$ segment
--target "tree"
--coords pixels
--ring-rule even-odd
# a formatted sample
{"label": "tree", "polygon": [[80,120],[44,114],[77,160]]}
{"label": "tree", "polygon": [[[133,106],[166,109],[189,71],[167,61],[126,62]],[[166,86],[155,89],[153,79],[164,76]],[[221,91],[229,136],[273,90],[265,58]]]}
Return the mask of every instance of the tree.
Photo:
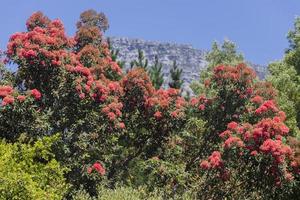
{"label": "tree", "polygon": [[109,27],[109,23],[107,18],[104,13],[100,12],[101,13],[96,13],[98,12],[92,9],[91,9],[86,11],[85,11],[80,15],[80,19],[77,23],[77,28],[79,29],[82,27],[94,27],[92,26],[98,27],[100,31],[105,32]]}
{"label": "tree", "polygon": [[[0,141],[0,167],[5,183],[0,185],[0,196],[10,191],[15,193],[3,199],[13,199],[23,192],[32,199],[37,199],[41,196],[57,194],[61,197],[65,191],[63,175],[70,187],[64,198],[70,199],[79,189],[93,198],[102,194],[97,187],[115,189],[121,186],[144,187],[147,195],[157,191],[162,194],[162,199],[180,199],[186,193],[198,194],[191,199],[267,199],[279,195],[280,198],[293,199],[297,198],[300,176],[299,140],[293,137],[290,143],[288,138],[292,133],[285,123],[295,126],[296,103],[298,99],[298,76],[295,70],[287,65],[275,65],[271,75],[279,76],[283,70],[285,75],[273,81],[281,92],[285,92],[280,101],[291,100],[285,109],[292,114],[286,122],[286,115],[277,104],[276,92],[271,83],[257,80],[253,70],[244,64],[232,65],[219,65],[208,70],[209,75],[203,79],[204,92],[187,101],[177,88],[156,89],[147,71],[148,61],[140,50],[138,60],[133,63],[135,67],[125,74],[112,56],[109,45],[103,37],[100,28],[92,22],[85,21],[77,30],[75,38],[67,36],[62,23],[58,20],[51,20],[39,12],[32,15],[27,22],[27,31],[14,34],[10,37],[6,54],[8,61],[18,67],[16,87],[8,81],[0,82]],[[174,61],[173,72],[173,85],[179,85],[181,72]],[[156,57],[156,65],[152,71],[157,79],[161,82],[161,65]],[[36,191],[42,188],[41,195],[36,198],[26,194],[33,189]],[[285,90],[280,81],[285,81],[290,88]],[[60,166],[68,168],[66,172],[59,170]],[[58,132],[57,138],[51,139]]]}
{"label": "tree", "polygon": [[243,63],[244,61],[243,55],[241,53],[237,52],[237,48],[235,44],[229,40],[225,40],[222,45],[218,44],[217,42],[213,42],[211,50],[207,53],[206,58],[208,65],[207,69],[201,71],[200,76],[200,81],[198,82],[194,82],[190,85],[194,93],[197,94],[203,93],[205,89],[205,79],[209,78],[211,76],[213,68],[219,65],[232,65],[234,66],[240,63]]}
{"label": "tree", "polygon": [[289,46],[283,59],[277,62],[271,63],[268,67],[270,74],[267,78],[274,86],[278,91],[278,95],[277,99],[279,103],[281,108],[287,113],[287,122],[290,127],[295,135],[299,136],[300,120],[300,86],[299,88],[300,80],[300,35],[300,18],[296,18],[294,25],[294,29],[288,32],[287,38],[289,42]]}
{"label": "tree", "polygon": [[122,61],[118,60],[119,50],[120,49],[114,49],[110,38],[108,36],[107,40],[110,51],[111,57],[113,61],[118,63],[118,65],[122,68],[124,68],[125,62],[126,61]]}
{"label": "tree", "polygon": [[296,69],[297,73],[300,74],[300,17],[297,17],[294,23],[294,30],[289,31],[287,36],[289,43],[289,47],[286,52],[285,58],[284,59],[286,63],[292,66]]}
{"label": "tree", "polygon": [[156,89],[160,89],[164,81],[164,80],[162,72],[162,67],[163,67],[162,63],[159,62],[158,56],[155,56],[155,58],[154,65],[149,69],[149,73],[152,83],[155,88]]}
{"label": "tree", "polygon": [[177,63],[176,61],[173,61],[173,64],[171,70],[170,68],[171,81],[169,82],[169,86],[170,88],[181,89],[182,83],[183,85],[183,80],[181,80],[182,72],[183,70],[178,68]]}
{"label": "tree", "polygon": [[148,66],[148,60],[149,59],[145,58],[144,53],[140,48],[138,51],[138,58],[137,60],[133,60],[130,64],[131,68],[136,67],[140,67],[145,69],[146,70]]}
{"label": "tree", "polygon": [[278,94],[277,97],[277,101],[281,109],[287,114],[287,118],[286,123],[291,129],[294,135],[299,135],[300,119],[300,77],[297,72],[293,66],[289,65],[283,61],[280,61],[269,64],[268,69],[270,74],[267,78],[277,90]]}
{"label": "tree", "polygon": [[211,51],[206,55],[206,60],[207,60],[209,64],[209,68],[214,67],[221,64],[235,65],[243,62],[244,60],[243,56],[242,54],[237,52],[235,44],[229,40],[225,40],[222,45],[220,45],[216,42],[213,42]]}

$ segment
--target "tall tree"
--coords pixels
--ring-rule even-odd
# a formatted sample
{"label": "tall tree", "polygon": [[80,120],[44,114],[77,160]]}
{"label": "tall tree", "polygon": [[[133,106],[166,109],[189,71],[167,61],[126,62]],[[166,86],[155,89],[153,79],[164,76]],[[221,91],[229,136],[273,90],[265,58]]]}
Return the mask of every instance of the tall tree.
{"label": "tall tree", "polygon": [[237,51],[236,44],[229,40],[225,40],[222,45],[218,44],[217,42],[213,42],[211,51],[207,54],[206,59],[209,63],[209,67],[214,67],[218,65],[223,64],[233,65],[238,64],[244,61],[244,58],[242,54],[238,52]]}
{"label": "tall tree", "polygon": [[208,61],[208,66],[206,70],[201,71],[200,76],[200,82],[194,82],[190,85],[194,93],[197,94],[203,93],[205,89],[204,84],[205,80],[211,76],[213,68],[219,65],[233,65],[233,66],[244,62],[244,58],[242,54],[243,53],[238,52],[235,43],[229,40],[224,40],[223,44],[218,44],[217,42],[213,42],[211,50],[207,53],[206,57],[207,63]]}
{"label": "tall tree", "polygon": [[292,66],[294,66],[298,74],[300,74],[300,17],[297,17],[294,23],[294,29],[288,32],[288,36],[287,36],[289,43],[289,47],[286,52],[285,59],[284,59],[286,63]]}
{"label": "tall tree", "polygon": [[171,69],[170,68],[171,81],[169,83],[169,87],[171,88],[180,89],[183,83],[183,80],[181,80],[182,72],[183,70],[178,68],[177,63],[176,61],[173,61],[173,65]]}
{"label": "tall tree", "polygon": [[162,88],[161,87],[164,81],[162,71],[162,67],[163,67],[162,63],[159,62],[158,56],[155,56],[155,60],[154,65],[150,68],[149,73],[152,83],[155,88],[156,89]]}
{"label": "tall tree", "polygon": [[138,51],[138,58],[137,60],[133,60],[130,64],[131,68],[136,67],[140,67],[145,69],[146,70],[148,66],[148,59],[145,58],[144,53],[140,48]]}
{"label": "tall tree", "polygon": [[105,32],[109,27],[109,23],[107,18],[105,14],[101,12],[99,13],[96,11],[92,9],[85,11],[80,15],[80,20],[76,23],[78,29],[84,26],[92,27],[95,26],[99,28],[102,32]]}
{"label": "tall tree", "polygon": [[286,51],[286,53],[283,60],[277,62],[271,63],[268,67],[270,74],[267,78],[275,87],[278,91],[278,95],[277,100],[280,106],[287,114],[287,123],[294,133],[294,135],[300,135],[300,130],[299,132],[300,124],[300,62],[300,18],[296,18],[294,25],[294,29],[288,32],[287,38],[289,42],[289,47]]}

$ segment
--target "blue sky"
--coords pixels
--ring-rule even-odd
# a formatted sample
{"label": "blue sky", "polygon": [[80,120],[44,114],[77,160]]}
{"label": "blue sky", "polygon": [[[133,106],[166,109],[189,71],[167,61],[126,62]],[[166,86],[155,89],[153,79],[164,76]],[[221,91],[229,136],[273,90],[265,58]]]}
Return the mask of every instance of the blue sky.
{"label": "blue sky", "polygon": [[266,64],[272,61],[282,58],[284,49],[288,47],[288,43],[286,37],[288,30],[292,28],[295,17],[300,14],[300,0],[1,0],[0,25],[1,23],[0,42],[0,48],[5,49],[9,37],[12,33],[25,30],[25,21],[33,12],[39,10],[44,12],[48,17],[61,19],[64,23],[67,31],[69,35],[73,35],[75,31],[75,24],[81,12],[91,8],[103,12],[108,16],[110,23],[110,28],[106,35],[113,36],[124,36],[132,38],[189,44],[201,49],[209,49],[214,40],[221,41],[227,38],[235,42],[244,54],[247,60],[259,64]]}

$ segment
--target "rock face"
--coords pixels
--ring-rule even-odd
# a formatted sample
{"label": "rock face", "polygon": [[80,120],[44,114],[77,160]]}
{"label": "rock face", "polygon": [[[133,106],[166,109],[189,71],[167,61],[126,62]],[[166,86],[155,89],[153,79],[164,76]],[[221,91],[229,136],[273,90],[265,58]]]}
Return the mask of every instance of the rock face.
{"label": "rock face", "polygon": [[[111,37],[110,39],[114,49],[119,49],[119,54],[118,59],[124,61],[125,61],[125,67],[128,69],[132,60],[137,59],[139,49],[143,51],[145,56],[149,61],[149,65],[153,64],[155,56],[157,55],[161,63],[163,63],[164,83],[164,87],[167,86],[170,74],[169,71],[172,65],[175,59],[179,68],[183,69],[182,78],[184,82],[183,89],[187,91],[190,91],[189,85],[192,81],[200,79],[199,78],[201,70],[205,69],[208,63],[205,59],[206,51],[193,48],[191,45],[169,43],[165,43],[153,41],[147,41],[139,39],[131,39],[123,37]],[[251,65],[257,73],[260,78],[264,78],[267,72],[267,68],[264,66],[256,65],[249,63],[250,67]]]}

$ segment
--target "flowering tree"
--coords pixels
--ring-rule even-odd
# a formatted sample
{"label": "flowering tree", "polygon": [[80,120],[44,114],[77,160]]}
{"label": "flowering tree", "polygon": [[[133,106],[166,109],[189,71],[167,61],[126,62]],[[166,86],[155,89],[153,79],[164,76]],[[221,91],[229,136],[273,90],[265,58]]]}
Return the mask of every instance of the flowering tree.
{"label": "flowering tree", "polygon": [[[299,163],[299,141],[294,137],[286,124],[286,117],[276,102],[276,91],[270,83],[257,80],[254,71],[244,64],[232,65],[219,65],[211,69],[210,74],[203,81],[203,93],[187,101],[176,88],[163,90],[153,83],[144,68],[148,66],[141,52],[134,68],[124,75],[102,33],[108,28],[108,23],[103,14],[88,10],[81,15],[74,38],[66,36],[61,20],[51,20],[40,12],[34,13],[27,21],[27,31],[14,34],[10,37],[4,61],[14,63],[18,68],[15,76],[0,67],[0,138],[17,145],[30,145],[59,132],[59,137],[53,144],[49,150],[62,166],[70,169],[64,174],[70,188],[66,198],[71,198],[73,192],[81,188],[92,196],[98,196],[97,186],[103,185],[113,188],[120,183],[136,187],[145,186],[148,193],[158,189],[164,193],[162,199],[175,198],[186,193],[198,194],[198,198],[216,199],[223,198],[237,199],[242,195],[247,199],[268,198],[278,194],[285,198],[297,194]],[[34,157],[31,162],[51,164],[49,160]],[[288,115],[288,125],[292,124]]]}
{"label": "flowering tree", "polygon": [[[214,68],[212,78],[206,82],[207,88],[214,91],[211,99],[204,96],[192,99],[191,103],[195,110],[194,112],[199,113],[207,122],[209,132],[204,132],[206,153],[210,146],[211,153],[206,159],[201,151],[200,167],[207,172],[207,182],[211,182],[214,191],[208,190],[208,186],[204,187],[203,194],[207,191],[213,192],[207,195],[218,197],[218,195],[235,198],[242,194],[247,198],[247,191],[253,190],[248,198],[256,198],[252,195],[257,195],[256,197],[263,195],[278,195],[278,193],[284,196],[289,191],[288,187],[292,185],[297,171],[297,164],[294,160],[294,154],[292,148],[285,142],[289,132],[289,129],[284,123],[286,117],[284,112],[280,111],[274,101],[275,91],[266,83],[254,81],[255,76],[252,70],[243,65],[239,65],[235,67],[227,66],[219,66]],[[226,187],[232,188],[238,187],[241,189],[229,194]],[[263,186],[268,184],[268,188]]]}

